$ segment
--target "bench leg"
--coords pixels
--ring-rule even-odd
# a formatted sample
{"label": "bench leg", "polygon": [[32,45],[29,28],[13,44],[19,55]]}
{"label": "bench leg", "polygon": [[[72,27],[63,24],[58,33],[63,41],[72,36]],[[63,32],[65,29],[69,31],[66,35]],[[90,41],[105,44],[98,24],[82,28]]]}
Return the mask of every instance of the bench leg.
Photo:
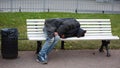
{"label": "bench leg", "polygon": [[61,49],[64,49],[64,41],[61,41]]}
{"label": "bench leg", "polygon": [[42,46],[41,47],[42,41],[37,41],[37,47],[36,54],[38,54]]}
{"label": "bench leg", "polygon": [[100,52],[104,52],[103,47],[104,49],[104,44],[102,40],[102,44],[99,50]]}
{"label": "bench leg", "polygon": [[109,49],[108,44],[110,44],[110,40],[102,40],[102,44],[99,50],[100,52],[104,52],[103,48],[105,47],[105,48],[107,52],[107,57],[110,57],[111,56],[109,52]]}

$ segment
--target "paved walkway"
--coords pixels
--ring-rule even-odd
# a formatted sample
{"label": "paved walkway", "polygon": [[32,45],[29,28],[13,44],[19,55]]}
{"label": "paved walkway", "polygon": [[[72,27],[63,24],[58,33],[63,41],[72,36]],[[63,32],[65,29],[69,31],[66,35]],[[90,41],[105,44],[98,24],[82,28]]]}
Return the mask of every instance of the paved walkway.
{"label": "paved walkway", "polygon": [[54,50],[49,54],[48,58],[49,56],[49,61],[47,65],[45,65],[38,63],[35,61],[36,57],[35,51],[19,51],[19,52],[18,56],[19,55],[17,59],[12,59],[10,60],[6,59],[2,59],[1,52],[0,55],[0,68],[120,68],[120,50],[112,50],[110,51],[112,56],[110,57],[106,57],[105,55],[107,54],[103,53],[99,53],[98,50]]}

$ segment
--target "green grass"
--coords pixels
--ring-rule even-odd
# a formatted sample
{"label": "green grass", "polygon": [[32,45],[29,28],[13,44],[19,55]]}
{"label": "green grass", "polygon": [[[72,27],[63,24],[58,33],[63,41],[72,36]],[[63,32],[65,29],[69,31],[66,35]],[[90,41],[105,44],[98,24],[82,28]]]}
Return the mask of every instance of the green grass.
{"label": "green grass", "polygon": [[[1,12],[0,15],[0,29],[7,28],[17,28],[19,32],[19,38],[27,38],[26,29],[26,19],[41,19],[56,18],[74,18],[78,19],[76,18],[85,19],[111,19],[112,29],[113,35],[117,35],[120,36],[120,26],[119,28],[120,24],[120,14],[80,14],[72,13],[56,12],[49,12],[51,13],[45,12],[11,12],[13,13],[9,12]],[[76,41],[66,41],[68,42],[64,44],[66,45],[65,48],[70,49],[92,49],[99,48],[101,42],[99,41],[78,41],[80,42]],[[36,49],[36,41],[23,40],[21,41],[20,39],[19,44],[19,50],[32,50]],[[110,43],[112,49],[120,49],[120,45],[119,47],[120,41],[118,40],[114,40],[116,41],[111,41],[111,45]],[[57,47],[55,48],[60,48],[60,42]]]}

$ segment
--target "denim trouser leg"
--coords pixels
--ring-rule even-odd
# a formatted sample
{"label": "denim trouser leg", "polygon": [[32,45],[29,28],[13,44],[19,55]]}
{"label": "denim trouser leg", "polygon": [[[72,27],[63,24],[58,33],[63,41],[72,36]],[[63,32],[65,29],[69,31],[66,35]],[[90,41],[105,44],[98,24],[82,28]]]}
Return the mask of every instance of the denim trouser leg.
{"label": "denim trouser leg", "polygon": [[58,35],[54,37],[54,41],[53,42],[49,47],[47,51],[47,54],[50,54],[48,53],[52,51],[52,50],[60,39],[60,37]]}
{"label": "denim trouser leg", "polygon": [[44,56],[47,52],[48,49],[54,40],[53,41],[54,38],[51,39],[48,37],[45,42],[43,46],[42,47],[42,48],[39,53],[40,56]]}
{"label": "denim trouser leg", "polygon": [[47,33],[45,29],[44,28],[44,32],[46,36],[46,40],[43,46],[42,47],[42,48],[39,53],[38,56],[41,56],[48,55],[48,53],[52,50],[59,40],[60,38],[58,35],[52,38],[49,38],[47,35]]}
{"label": "denim trouser leg", "polygon": [[51,39],[48,37],[45,42],[40,52],[39,51],[39,55],[48,55],[48,54],[55,46],[56,45],[60,38],[59,36],[56,36]]}

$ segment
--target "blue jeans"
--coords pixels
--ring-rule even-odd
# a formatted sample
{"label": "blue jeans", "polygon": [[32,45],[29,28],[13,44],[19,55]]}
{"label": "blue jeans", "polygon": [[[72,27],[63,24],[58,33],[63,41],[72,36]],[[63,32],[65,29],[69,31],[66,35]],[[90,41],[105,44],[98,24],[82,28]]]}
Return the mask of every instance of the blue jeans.
{"label": "blue jeans", "polygon": [[49,38],[45,29],[44,27],[44,32],[46,36],[46,40],[43,46],[42,45],[42,49],[40,50],[38,55],[39,57],[42,56],[48,55],[52,50],[60,39],[59,35],[56,36],[52,38]]}

